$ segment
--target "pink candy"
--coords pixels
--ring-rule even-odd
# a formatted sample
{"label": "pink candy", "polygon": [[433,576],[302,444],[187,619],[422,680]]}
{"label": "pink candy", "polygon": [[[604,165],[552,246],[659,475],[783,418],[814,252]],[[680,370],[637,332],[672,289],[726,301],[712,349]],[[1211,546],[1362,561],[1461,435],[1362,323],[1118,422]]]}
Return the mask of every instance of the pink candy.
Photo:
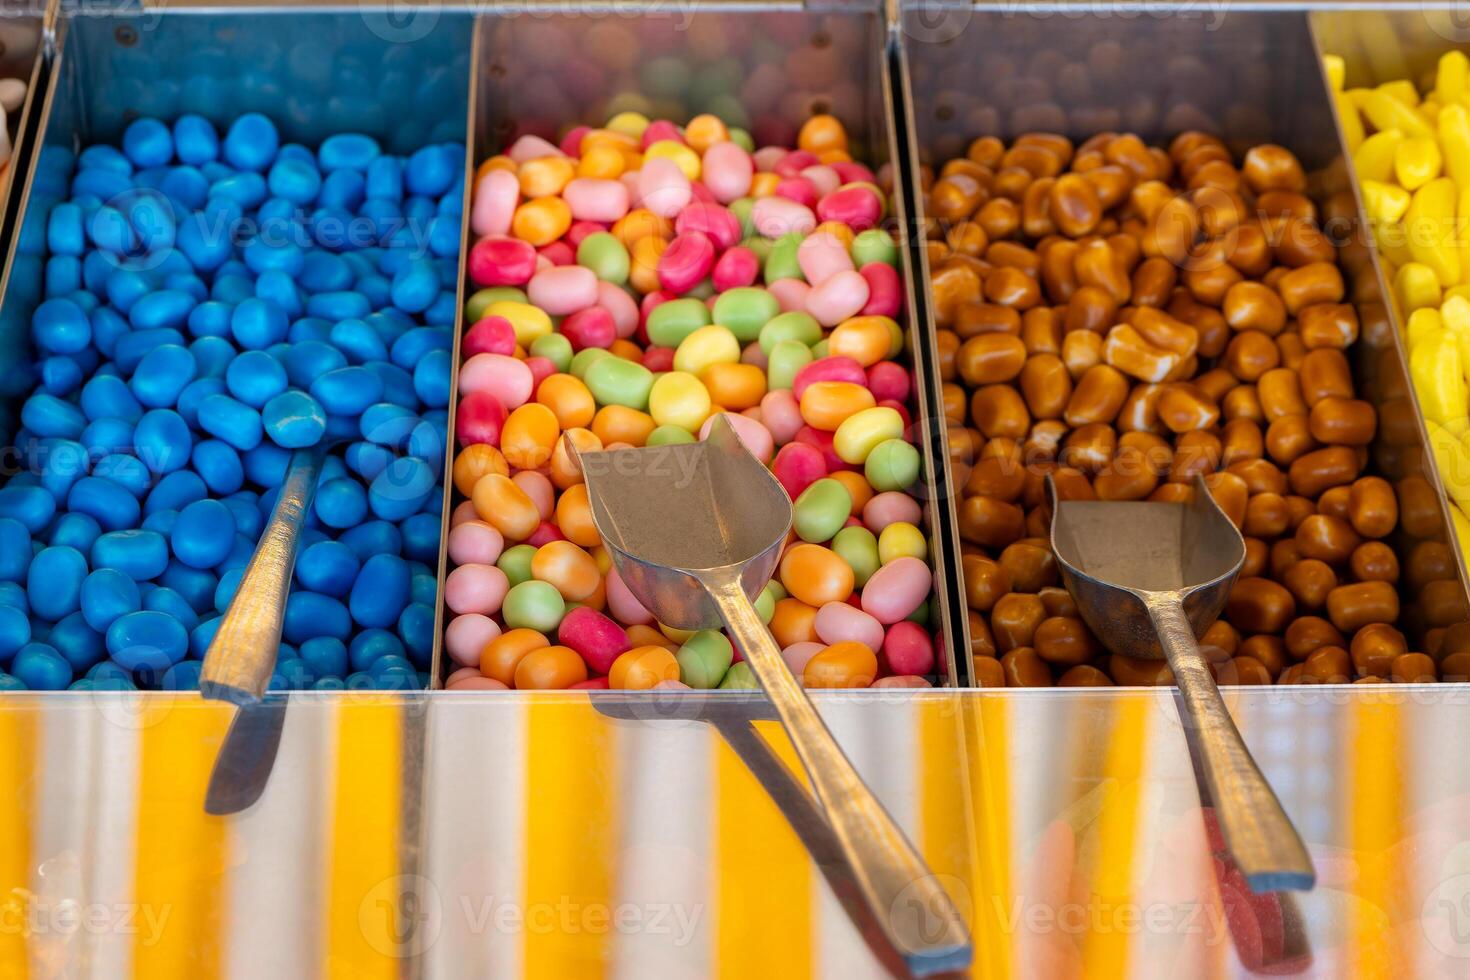
{"label": "pink candy", "polygon": [[645,625],[653,622],[654,618],[632,594],[614,567],[609,569],[606,579],[607,608],[619,622],[630,625]]}
{"label": "pink candy", "polygon": [[674,162],[666,158],[646,159],[637,175],[637,198],[641,206],[662,217],[673,218],[693,199],[689,180]]}
{"label": "pink candy", "polygon": [[708,236],[718,251],[723,251],[738,243],[741,235],[741,224],[732,212],[718,204],[695,202],[683,209],[675,221],[676,234],[681,235],[691,232],[699,232]]}
{"label": "pink candy", "polygon": [[882,218],[883,204],[879,196],[872,187],[849,184],[823,197],[816,205],[817,216],[823,221],[836,221],[844,223],[856,231],[875,227]]}
{"label": "pink candy", "polygon": [[625,631],[614,621],[601,613],[586,607],[578,607],[567,613],[558,627],[558,639],[560,643],[573,649],[586,661],[591,669],[600,674],[607,674],[617,657],[632,647]]}
{"label": "pink candy", "polygon": [[589,348],[608,348],[618,336],[617,328],[611,314],[598,306],[591,306],[567,317],[560,326],[560,331],[569,341],[574,352]]}
{"label": "pink candy", "polygon": [[640,316],[638,304],[627,291],[610,282],[599,281],[597,291],[597,305],[606,311],[612,318],[617,336],[625,339],[633,336],[639,324]]}
{"label": "pink candy", "polygon": [[645,151],[656,142],[668,140],[682,144],[686,142],[678,127],[672,121],[665,119],[660,119],[652,122],[645,128],[640,140],[640,148]]}
{"label": "pink candy", "polygon": [[897,688],[901,689],[910,688],[928,688],[933,686],[928,680],[921,676],[904,675],[900,676],[890,676],[877,679],[870,686],[874,688]]}
{"label": "pink candy", "polygon": [[869,288],[869,297],[867,303],[860,312],[864,315],[880,315],[896,318],[902,308],[903,293],[901,280],[896,270],[885,262],[872,262],[863,266],[859,271]]}
{"label": "pink candy", "polygon": [[864,505],[862,517],[864,526],[877,535],[890,524],[902,522],[918,525],[922,516],[919,503],[902,491],[887,491],[875,495]]}
{"label": "pink candy", "polygon": [[802,149],[785,153],[775,165],[774,172],[783,177],[795,176],[808,167],[817,165],[821,162],[816,155]]}
{"label": "pink candy", "polygon": [[[774,441],[770,433],[762,423],[742,415],[731,413],[718,413],[723,415],[747,449],[763,463],[770,463],[774,450]],[[706,439],[715,417],[713,413],[702,425],[698,435],[700,440]]]}
{"label": "pink candy", "polygon": [[803,641],[790,645],[782,650],[782,656],[790,670],[799,678],[808,663],[825,648],[825,644],[809,641]]}
{"label": "pink candy", "polygon": [[461,367],[459,377],[459,390],[462,395],[478,392],[488,392],[494,395],[506,410],[513,410],[529,400],[534,390],[535,382],[531,369],[526,362],[507,355],[484,353],[471,356]]}
{"label": "pink candy", "polygon": [[480,656],[484,646],[502,634],[500,628],[490,617],[477,613],[458,615],[446,626],[445,639],[445,649],[453,660],[464,667],[473,668],[477,676]]}
{"label": "pink candy", "polygon": [[933,672],[935,664],[935,650],[927,631],[916,623],[909,621],[904,621],[891,624],[884,638],[881,655],[889,673],[900,675],[919,675]]}
{"label": "pink candy", "polygon": [[454,568],[445,579],[444,590],[445,603],[456,614],[475,613],[492,616],[498,612],[510,585],[505,573],[495,565],[467,564]]}
{"label": "pink candy", "polygon": [[928,596],[932,586],[932,574],[927,564],[919,558],[904,556],[887,563],[874,572],[862,589],[861,597],[863,610],[882,624],[895,624],[914,612]]}
{"label": "pink candy", "polygon": [[678,235],[659,258],[657,266],[658,278],[663,287],[679,294],[685,293],[700,283],[711,273],[715,259],[715,247],[710,238],[701,232],[694,231]]}
{"label": "pink candy", "polygon": [[461,397],[456,412],[456,437],[462,445],[479,444],[498,446],[502,429],[508,414],[505,408],[493,394],[485,391],[475,391]]}
{"label": "pink candy", "polygon": [[527,285],[527,296],[530,302],[552,316],[564,316],[594,305],[598,296],[596,274],[589,268],[577,265],[568,265],[537,273]]}
{"label": "pink candy", "polygon": [[867,280],[857,271],[849,269],[834,274],[813,287],[807,298],[807,311],[825,327],[832,327],[858,314],[867,303],[869,296]]}
{"label": "pink candy", "polygon": [[801,176],[813,185],[819,196],[825,196],[840,187],[843,182],[841,176],[829,165],[818,164],[801,170]]}
{"label": "pink candy", "polygon": [[739,146],[731,142],[720,142],[709,147],[703,156],[702,181],[717,202],[727,204],[749,193],[753,178],[754,168],[751,157]]}
{"label": "pink candy", "polygon": [[778,279],[766,285],[767,291],[776,298],[782,312],[806,312],[806,303],[812,287],[804,281],[796,278]]}
{"label": "pink candy", "polygon": [[861,643],[874,651],[878,650],[884,642],[884,630],[882,624],[872,615],[845,602],[829,602],[820,607],[814,621],[814,628],[820,640],[828,645],[846,641],[853,641]]}
{"label": "pink candy", "polygon": [[823,232],[818,232],[805,237],[797,248],[797,260],[807,281],[814,286],[820,285],[839,272],[854,271],[854,266],[847,248],[843,242],[834,235]]}
{"label": "pink candy", "polygon": [[516,341],[513,327],[509,320],[498,316],[487,316],[478,321],[464,333],[461,343],[461,355],[466,358],[482,353],[489,353],[510,356],[515,352]]}
{"label": "pink candy", "polygon": [[804,424],[797,401],[790,390],[784,389],[769,390],[762,398],[760,406],[763,423],[771,433],[777,445],[784,445],[792,440]]}
{"label": "pink candy", "polygon": [[496,169],[490,171],[481,177],[476,186],[471,212],[471,230],[478,236],[505,235],[510,231],[515,210],[519,202],[519,183],[517,177],[508,171]]}
{"label": "pink candy", "polygon": [[537,264],[537,252],[530,244],[522,240],[496,235],[490,235],[479,240],[472,246],[467,263],[468,274],[475,284],[482,287],[513,285],[518,286],[527,283],[534,274]]}
{"label": "pink candy", "polygon": [[575,220],[612,223],[626,215],[629,209],[629,189],[617,179],[576,178],[569,182],[563,190],[562,195]]}
{"label": "pink candy", "polygon": [[811,362],[800,368],[794,376],[791,392],[794,398],[799,402],[808,387],[815,382],[847,382],[867,386],[867,376],[861,364],[855,359],[839,355],[830,355]]}
{"label": "pink candy", "polygon": [[774,191],[777,196],[794,201],[807,208],[814,208],[818,200],[818,193],[815,186],[803,177],[798,176],[786,178],[779,182]]}
{"label": "pink candy", "polygon": [[902,403],[907,401],[910,390],[910,379],[908,371],[902,366],[892,361],[881,361],[868,368],[866,384],[878,402],[891,401]]}
{"label": "pink candy", "polygon": [[544,157],[561,157],[566,155],[557,147],[539,136],[528,134],[518,138],[505,153],[517,164]]}
{"label": "pink candy", "polygon": [[753,206],[751,218],[753,226],[764,237],[777,239],[791,233],[808,234],[816,227],[817,220],[811,209],[797,202],[783,197],[770,196],[758,199]]}
{"label": "pink candy", "polygon": [[535,504],[543,521],[549,521],[554,513],[555,495],[555,487],[545,475],[536,470],[520,470],[510,478]]}
{"label": "pink candy", "polygon": [[484,521],[476,519],[453,527],[448,537],[448,555],[456,565],[477,564],[492,565],[498,561],[504,546],[503,536],[495,527]]}
{"label": "pink candy", "polygon": [[771,467],[774,474],[793,501],[811,484],[825,477],[828,471],[822,452],[813,446],[797,442],[789,442],[777,453]]}
{"label": "pink candy", "polygon": [[719,292],[754,284],[759,275],[760,269],[759,261],[753,252],[742,246],[735,246],[726,250],[716,262],[711,274],[713,287]]}

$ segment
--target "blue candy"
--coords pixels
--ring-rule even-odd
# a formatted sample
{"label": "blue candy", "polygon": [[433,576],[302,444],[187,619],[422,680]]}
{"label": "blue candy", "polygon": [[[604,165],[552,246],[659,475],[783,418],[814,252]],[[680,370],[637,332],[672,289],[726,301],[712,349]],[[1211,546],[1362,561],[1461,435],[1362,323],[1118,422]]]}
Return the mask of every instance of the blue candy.
{"label": "blue candy", "polygon": [[62,545],[72,547],[85,554],[90,552],[92,544],[102,532],[100,526],[94,518],[80,512],[69,512],[58,518],[51,532],[49,544],[58,546]]}
{"label": "blue candy", "polygon": [[364,564],[353,586],[349,600],[349,608],[354,620],[364,627],[384,628],[395,624],[410,600],[411,577],[407,564],[396,555],[380,554],[372,557]]}
{"label": "blue candy", "polygon": [[87,623],[94,630],[102,634],[120,616],[140,610],[142,601],[137,584],[133,578],[119,570],[111,568],[99,568],[89,574],[83,583],[80,596],[81,612]]}
{"label": "blue candy", "polygon": [[198,407],[198,421],[201,428],[239,450],[250,450],[260,444],[263,432],[261,418],[258,412],[241,402],[224,394],[214,394],[205,398]]}
{"label": "blue candy", "polygon": [[295,571],[296,577],[303,586],[312,591],[338,597],[347,595],[352,588],[361,566],[358,556],[346,545],[338,541],[324,540],[312,544],[305,548],[298,559]]}
{"label": "blue candy", "polygon": [[434,636],[435,609],[428,604],[413,602],[405,608],[398,621],[398,633],[404,644],[413,663],[420,668],[426,668],[431,660]]}
{"label": "blue candy", "polygon": [[231,319],[231,331],[237,343],[245,349],[264,349],[286,338],[289,325],[286,315],[276,304],[257,298],[249,298],[239,303],[233,311]]}
{"label": "blue candy", "polygon": [[168,567],[159,579],[161,585],[173,590],[182,596],[196,613],[202,613],[213,608],[214,595],[218,582],[215,576],[207,571],[190,568],[175,560]]}
{"label": "blue candy", "polygon": [[249,350],[238,355],[230,364],[226,373],[226,384],[229,391],[234,397],[245,404],[257,409],[286,390],[288,382],[286,370],[276,358],[261,350]]}
{"label": "blue candy", "polygon": [[21,525],[32,534],[39,533],[49,524],[56,510],[56,500],[42,486],[18,486],[12,481],[11,485],[0,488],[0,518],[7,518]]}
{"label": "blue candy", "polygon": [[187,423],[179,413],[172,410],[160,409],[145,413],[135,426],[134,435],[138,457],[150,471],[156,474],[170,473],[180,469],[188,464],[192,446],[192,436]]}
{"label": "blue candy", "polygon": [[74,548],[62,546],[44,548],[34,556],[27,573],[27,590],[32,611],[41,619],[52,622],[78,610],[82,583],[88,574],[87,559]]}
{"label": "blue candy", "polygon": [[116,376],[108,375],[97,375],[83,385],[80,396],[80,404],[88,419],[93,421],[103,418],[118,418],[134,422],[141,417],[143,410],[126,383]]}
{"label": "blue candy", "polygon": [[[21,415],[22,424],[36,436],[71,439],[77,439],[86,427],[87,419],[76,405],[46,393],[35,393],[28,398],[22,408]],[[377,383],[380,395],[381,384]]]}
{"label": "blue candy", "polygon": [[145,295],[132,304],[128,314],[130,324],[137,330],[162,329],[181,329],[189,323],[191,314],[198,304],[196,297],[190,293],[180,290],[164,289]]}
{"label": "blue candy", "polygon": [[143,510],[146,516],[162,511],[177,511],[191,503],[207,496],[208,488],[198,474],[189,470],[181,470],[169,474],[160,479],[149,492],[145,501]]}
{"label": "blue candy", "polygon": [[359,526],[368,514],[369,504],[368,495],[357,481],[345,478],[325,481],[317,491],[314,503],[314,512],[321,522],[330,527],[344,529]]}
{"label": "blue candy", "polygon": [[335,598],[308,591],[295,591],[288,597],[282,634],[289,643],[298,644],[316,637],[329,636],[345,641],[352,633],[352,621],[347,607]]}
{"label": "blue candy", "polygon": [[174,554],[183,564],[196,569],[208,569],[220,564],[229,554],[235,541],[235,523],[229,509],[218,500],[200,500],[190,504],[181,511],[173,529],[170,540]]}
{"label": "blue candy", "polygon": [[183,659],[187,651],[189,640],[188,633],[178,621],[162,612],[143,610],[125,615],[113,622],[106,634],[106,646],[111,657],[120,666],[129,671],[149,670],[161,671]]}
{"label": "blue candy", "polygon": [[32,334],[41,350],[51,353],[76,353],[86,348],[92,341],[92,327],[87,314],[71,299],[47,299],[37,307],[32,318]]}
{"label": "blue candy", "polygon": [[123,135],[123,151],[132,162],[140,167],[159,167],[171,162],[174,155],[174,143],[172,134],[167,126],[154,118],[137,119],[128,126]]}
{"label": "blue candy", "polygon": [[199,661],[185,660],[173,665],[164,671],[161,685],[164,690],[175,691],[190,691],[199,690],[202,665]]}
{"label": "blue candy", "polygon": [[273,442],[284,448],[293,449],[314,446],[321,440],[327,428],[327,416],[321,405],[310,395],[297,389],[276,395],[265,404],[262,413],[264,429]]}
{"label": "blue candy", "polygon": [[12,517],[0,517],[0,581],[13,582],[23,581],[32,558],[31,532],[26,525]]}
{"label": "blue candy", "polygon": [[201,441],[194,446],[191,458],[191,466],[204,482],[211,493],[222,495],[233,493],[242,487],[244,480],[244,469],[239,455],[236,450],[221,440],[210,439]]}
{"label": "blue candy", "polygon": [[18,650],[10,667],[12,676],[29,690],[64,690],[71,684],[73,674],[71,666],[54,647],[42,643],[30,643]]}
{"label": "blue candy", "polygon": [[153,349],[142,357],[133,374],[130,387],[137,400],[145,407],[158,408],[171,407],[176,403],[181,391],[195,377],[196,365],[193,354],[185,347],[173,344],[164,344]]}
{"label": "blue candy", "polygon": [[[141,516],[141,508],[136,497],[120,485],[110,480],[94,476],[80,478],[73,486],[67,497],[67,507],[71,510],[92,516],[104,530],[117,530],[136,526]],[[0,502],[6,492],[0,489]],[[3,503],[0,503],[0,514],[4,513]]]}
{"label": "blue candy", "polygon": [[90,626],[80,611],[65,617],[52,628],[45,638],[45,642],[54,648],[68,663],[73,669],[79,671],[88,669],[103,659],[106,653],[103,635]]}
{"label": "blue candy", "polygon": [[378,142],[369,136],[352,133],[332,135],[323,141],[318,152],[318,158],[323,169],[331,171],[347,168],[362,170],[369,166],[381,153]]}
{"label": "blue candy", "polygon": [[386,468],[374,478],[368,492],[368,500],[374,514],[385,521],[399,521],[417,513],[436,489],[437,479],[435,472],[427,463],[415,457],[401,457],[390,462]]}
{"label": "blue candy", "polygon": [[[31,641],[31,624],[25,610],[9,605],[0,605],[0,661],[9,661],[17,651]],[[345,649],[344,651],[344,670],[345,668]]]}
{"label": "blue candy", "polygon": [[219,139],[211,123],[200,115],[183,115],[175,122],[173,128],[173,138],[178,159],[184,163],[199,166],[213,162],[219,155]]}
{"label": "blue candy", "polygon": [[181,594],[170,588],[160,587],[150,590],[143,602],[143,607],[148,610],[163,612],[175,619],[187,630],[193,629],[199,622],[198,614]]}
{"label": "blue candy", "polygon": [[253,171],[263,171],[276,156],[279,145],[279,137],[274,123],[260,113],[247,113],[237,118],[228,130],[223,143],[223,155],[226,162],[242,170]]}
{"label": "blue candy", "polygon": [[130,576],[137,581],[147,581],[157,577],[166,569],[169,558],[167,542],[162,534],[151,530],[138,529],[104,533],[94,542],[91,553],[92,566],[99,568],[114,568]]}
{"label": "blue candy", "polygon": [[315,379],[310,386],[310,393],[329,414],[357,416],[370,405],[380,400],[383,393],[383,384],[376,374],[364,367],[350,366],[328,371]]}

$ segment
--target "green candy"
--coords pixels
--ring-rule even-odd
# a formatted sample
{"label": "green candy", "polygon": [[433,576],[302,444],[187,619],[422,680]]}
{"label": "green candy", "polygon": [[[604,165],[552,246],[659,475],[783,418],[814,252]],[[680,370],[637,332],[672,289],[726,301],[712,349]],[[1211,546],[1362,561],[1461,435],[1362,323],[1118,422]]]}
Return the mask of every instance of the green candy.
{"label": "green candy", "polygon": [[646,95],[676,98],[689,90],[694,78],[689,62],[682,58],[669,55],[646,60],[643,64],[639,76],[642,82],[641,91]]}
{"label": "green candy", "polygon": [[569,370],[572,375],[585,382],[587,373],[593,364],[605,358],[616,356],[604,348],[585,348],[581,351],[577,352],[571,360]]}
{"label": "green candy", "polygon": [[811,346],[812,355],[814,359],[820,359],[828,356],[829,343],[826,338]]}
{"label": "green candy", "polygon": [[906,619],[922,626],[928,626],[930,604],[926,598]]}
{"label": "green candy", "polygon": [[773,602],[782,599],[787,598],[789,594],[782,584],[773,578],[766,585],[764,591],[769,592],[773,598]]}
{"label": "green candy", "polygon": [[612,234],[605,232],[596,232],[583,239],[576,251],[576,263],[591,269],[600,280],[622,286],[627,281],[630,270],[630,256],[623,244]]}
{"label": "green candy", "polygon": [[799,538],[810,543],[821,543],[831,540],[842,528],[851,513],[853,499],[841,482],[831,478],[823,478],[814,482],[801,493],[795,502],[793,523]]}
{"label": "green candy", "polygon": [[710,278],[706,278],[698,283],[686,292],[685,296],[703,301],[715,295],[714,287]]}
{"label": "green candy", "polygon": [[718,686],[733,662],[733,649],[729,640],[718,631],[707,630],[697,632],[683,644],[676,655],[680,671],[680,680],[692,688],[711,689]]}
{"label": "green candy", "polygon": [[763,267],[771,251],[772,242],[757,235],[748,235],[740,242],[741,246],[751,251]]}
{"label": "green candy", "polygon": [[724,292],[716,299],[713,310],[713,320],[731,330],[742,344],[756,340],[765,325],[780,313],[780,305],[776,297],[763,288],[753,286],[732,288]]}
{"label": "green candy", "polygon": [[767,584],[753,602],[754,607],[764,624],[769,624],[774,615],[775,605],[778,599],[775,589],[781,589],[774,581]]}
{"label": "green candy", "polygon": [[797,257],[799,247],[805,236],[798,232],[790,232],[773,242],[770,252],[764,263],[764,281],[769,284],[781,279],[793,278],[806,281]]}
{"label": "green candy", "polygon": [[737,127],[729,130],[730,140],[749,152],[754,153],[755,145],[752,136],[745,130]]}
{"label": "green candy", "polygon": [[663,425],[655,428],[649,435],[646,441],[646,446],[658,446],[680,444],[687,444],[696,441],[694,435],[687,430],[677,425]]}
{"label": "green candy", "polygon": [[876,536],[865,527],[855,525],[842,528],[833,538],[830,546],[833,551],[846,562],[853,571],[856,585],[862,587],[881,564]]}
{"label": "green candy", "polygon": [[851,254],[854,262],[858,267],[873,262],[880,262],[896,267],[898,263],[898,247],[891,235],[883,229],[868,229],[855,236],[851,249]]}
{"label": "green candy", "polygon": [[752,215],[756,199],[752,197],[742,197],[728,204],[729,209],[739,222],[741,227],[741,234],[742,238],[748,239],[756,236]]}
{"label": "green candy", "polygon": [[519,583],[511,588],[505,596],[501,611],[506,624],[510,628],[528,628],[551,634],[556,628],[565,614],[565,602],[555,587],[546,582],[532,580]]}
{"label": "green candy", "polygon": [[486,309],[493,303],[502,301],[527,302],[527,297],[524,291],[514,287],[492,287],[481,289],[472,294],[466,302],[465,309],[466,321],[472,324],[483,318]]}
{"label": "green candy", "polygon": [[610,356],[596,360],[586,371],[584,381],[599,405],[619,405],[642,411],[647,409],[650,390],[655,380],[652,372],[638,363],[617,356]]}
{"label": "green candy", "polygon": [[767,366],[768,386],[769,390],[789,389],[793,387],[795,374],[814,359],[810,348],[798,340],[782,340],[776,344],[769,353]]}
{"label": "green candy", "polygon": [[559,373],[567,372],[572,363],[574,354],[570,341],[563,334],[553,333],[536,338],[530,345],[529,352],[531,356],[545,357],[553,363]]}
{"label": "green candy", "polygon": [[660,304],[648,314],[646,325],[649,338],[654,345],[666,347],[676,347],[690,334],[701,327],[712,324],[709,308],[703,302],[692,298],[681,298]]}
{"label": "green candy", "polygon": [[759,689],[759,685],[748,665],[745,661],[732,664],[719,685],[719,689],[725,689],[754,690]]}
{"label": "green candy", "polygon": [[879,492],[901,490],[911,485],[918,479],[921,462],[920,452],[902,439],[894,438],[881,442],[871,450],[864,464],[865,477],[875,490]]}
{"label": "green candy", "polygon": [[821,326],[810,314],[800,311],[789,311],[770,318],[761,329],[758,337],[761,350],[769,356],[777,343],[787,340],[798,341],[808,348],[822,340],[823,332]]}
{"label": "green candy", "polygon": [[532,580],[531,564],[537,549],[532,545],[520,544],[504,550],[496,564],[506,574],[511,586]]}

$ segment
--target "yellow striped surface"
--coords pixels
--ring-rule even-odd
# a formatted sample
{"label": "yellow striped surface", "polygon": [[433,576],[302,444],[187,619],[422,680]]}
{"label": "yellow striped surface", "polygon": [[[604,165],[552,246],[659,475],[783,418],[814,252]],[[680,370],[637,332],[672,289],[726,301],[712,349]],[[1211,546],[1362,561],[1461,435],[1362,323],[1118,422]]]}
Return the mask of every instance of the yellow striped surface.
{"label": "yellow striped surface", "polygon": [[[1114,909],[1131,902],[1138,845],[1139,806],[1145,763],[1145,736],[1152,713],[1152,696],[1122,693],[1110,707],[1112,721],[1102,776],[1112,783],[1098,816],[1096,861],[1091,870],[1089,902],[1103,910]],[[1108,928],[1087,931],[1082,942],[1083,971],[1086,976],[1117,977],[1128,975],[1131,950],[1131,930]]]}
{"label": "yellow striped surface", "polygon": [[1358,899],[1348,904],[1349,970],[1357,980],[1417,976],[1414,943],[1391,943],[1392,927],[1409,914],[1417,915],[1422,896],[1405,903],[1409,883],[1404,878],[1411,861],[1394,857],[1394,845],[1401,841],[1406,802],[1401,768],[1405,763],[1401,721],[1405,705],[1371,701],[1351,706],[1349,748],[1343,752],[1340,773],[1348,788],[1348,798],[1354,801],[1348,812],[1349,843],[1358,867],[1354,890]]}
{"label": "yellow striped surface", "polygon": [[37,718],[17,698],[0,698],[0,786],[7,794],[7,804],[0,807],[0,874],[0,943],[0,979],[21,980],[29,976],[27,939],[20,927],[25,920],[31,886],[32,844],[31,818],[34,812],[36,763],[38,749]]}

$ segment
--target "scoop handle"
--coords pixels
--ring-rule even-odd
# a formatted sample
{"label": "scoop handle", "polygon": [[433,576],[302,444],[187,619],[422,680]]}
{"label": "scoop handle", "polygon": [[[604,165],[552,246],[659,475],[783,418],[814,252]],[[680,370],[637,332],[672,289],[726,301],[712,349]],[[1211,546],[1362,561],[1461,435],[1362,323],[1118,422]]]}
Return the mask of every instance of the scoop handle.
{"label": "scoop handle", "polygon": [[1276,795],[1254,761],[1228,711],[1196,639],[1178,593],[1155,593],[1144,600],[1181,695],[1187,722],[1192,725],[1202,757],[1204,774],[1227,847],[1254,893],[1288,890],[1311,890],[1315,881],[1315,872],[1303,842]]}
{"label": "scoop handle", "polygon": [[702,574],[701,581],[730,633],[774,707],[801,760],[864,898],[882,932],[915,977],[965,968],[971,962],[972,948],[967,930],[949,895],[854,769],[787,666],[778,647],[745,594],[737,568]]}
{"label": "scoop handle", "polygon": [[200,682],[201,694],[206,698],[241,704],[257,703],[264,696],[274,669],[279,648],[287,599],[304,521],[311,507],[325,455],[324,447],[300,449],[293,453],[271,515],[237,589],[204,656]]}

